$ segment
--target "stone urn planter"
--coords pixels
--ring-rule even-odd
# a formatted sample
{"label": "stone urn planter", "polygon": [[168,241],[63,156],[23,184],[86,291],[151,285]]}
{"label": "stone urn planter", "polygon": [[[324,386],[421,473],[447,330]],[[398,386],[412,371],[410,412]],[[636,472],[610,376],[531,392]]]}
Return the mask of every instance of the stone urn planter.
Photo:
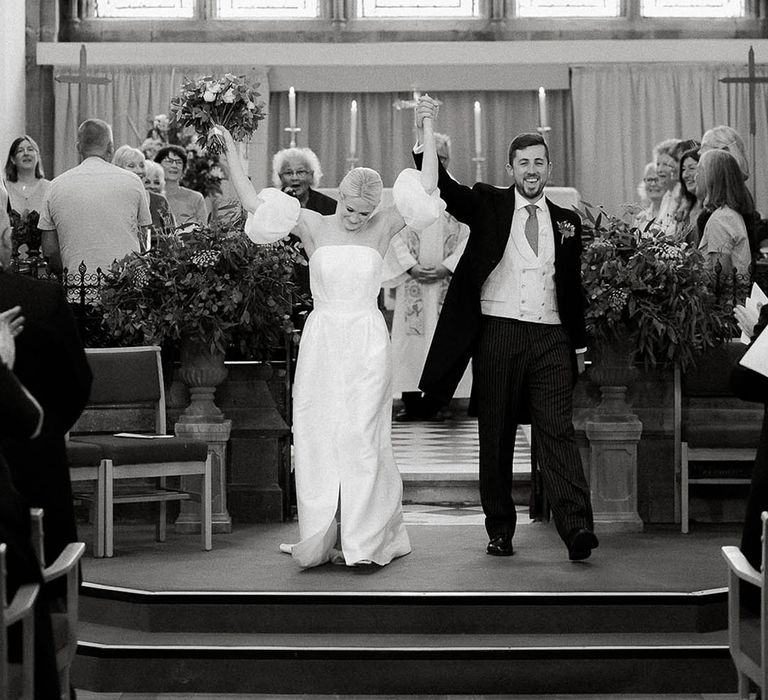
{"label": "stone urn planter", "polygon": [[189,389],[190,395],[190,403],[179,419],[179,423],[223,423],[226,417],[214,402],[215,389],[227,378],[227,370],[225,366],[225,356],[223,352],[211,352],[208,343],[186,337],[181,343],[179,376]]}
{"label": "stone urn planter", "polygon": [[627,341],[621,340],[614,343],[609,342],[598,346],[592,351],[593,363],[589,370],[589,379],[600,387],[601,401],[585,424],[585,432],[590,444],[589,482],[596,529],[603,532],[617,531],[626,532],[642,531],[644,525],[637,511],[638,482],[637,475],[637,448],[642,432],[642,423],[626,401],[627,388],[637,376],[637,369],[633,366],[631,348]]}

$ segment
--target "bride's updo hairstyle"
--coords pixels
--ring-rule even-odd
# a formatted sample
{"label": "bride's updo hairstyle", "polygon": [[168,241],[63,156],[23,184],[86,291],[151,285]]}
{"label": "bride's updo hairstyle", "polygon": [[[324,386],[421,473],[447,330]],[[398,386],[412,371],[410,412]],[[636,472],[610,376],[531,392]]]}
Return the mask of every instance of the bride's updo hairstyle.
{"label": "bride's updo hairstyle", "polygon": [[372,210],[379,204],[383,190],[383,184],[380,176],[375,170],[364,167],[358,167],[349,171],[342,180],[339,186],[339,191],[342,196],[361,199],[370,205]]}

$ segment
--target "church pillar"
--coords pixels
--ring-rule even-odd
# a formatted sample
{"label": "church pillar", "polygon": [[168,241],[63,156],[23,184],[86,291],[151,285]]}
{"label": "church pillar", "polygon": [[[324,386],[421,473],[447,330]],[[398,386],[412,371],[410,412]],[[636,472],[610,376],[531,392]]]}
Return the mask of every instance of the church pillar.
{"label": "church pillar", "polygon": [[[35,139],[40,147],[42,164],[46,175],[49,179],[58,174],[53,172],[54,130],[53,66],[38,66],[36,62],[37,45],[39,41],[57,41],[59,27],[57,10],[59,3],[48,0],[26,0],[26,21],[19,32],[7,32],[10,37],[18,36],[23,45],[22,72],[22,93],[18,103],[22,108],[21,125],[14,132],[14,136],[27,133]],[[18,4],[24,5],[23,0],[4,0],[0,5],[0,19],[7,10],[6,6],[9,2],[11,7]],[[8,28],[6,20],[0,20],[4,22],[1,26]],[[6,14],[13,15],[14,11],[10,8]],[[20,16],[24,18],[24,12],[20,11]],[[6,100],[4,104],[14,104]]]}
{"label": "church pillar", "polygon": [[4,160],[13,139],[25,131],[25,58],[26,52],[25,35],[25,21],[26,15],[25,0],[4,0],[0,4],[0,25],[3,29],[3,46],[0,52],[0,71],[3,77],[0,89],[0,102],[4,108],[3,118],[0,122],[0,152]]}

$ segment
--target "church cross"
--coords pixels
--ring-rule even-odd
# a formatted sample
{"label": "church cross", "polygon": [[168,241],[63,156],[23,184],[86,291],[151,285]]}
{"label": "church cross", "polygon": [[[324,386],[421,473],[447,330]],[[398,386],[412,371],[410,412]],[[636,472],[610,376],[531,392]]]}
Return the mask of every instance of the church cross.
{"label": "church cross", "polygon": [[750,133],[753,137],[756,133],[756,95],[755,86],[759,83],[768,83],[768,77],[761,77],[756,75],[755,69],[754,48],[750,46],[748,57],[748,75],[745,77],[730,77],[721,79],[720,82],[727,83],[748,84],[749,95]]}
{"label": "church cross", "polygon": [[87,73],[87,55],[85,45],[81,45],[79,57],[79,70],[77,74],[73,75],[60,75],[55,78],[57,82],[66,83],[78,84],[79,88],[78,97],[78,125],[88,118],[87,114],[88,108],[87,104],[88,88],[88,84],[97,84],[104,85],[109,83],[111,79],[104,77],[89,77]]}
{"label": "church cross", "polygon": [[720,82],[727,84],[748,84],[749,108],[749,136],[751,156],[752,188],[756,195],[756,174],[755,170],[756,160],[756,84],[768,83],[768,77],[756,76],[755,65],[754,50],[751,45],[748,54],[748,75],[745,77],[730,77],[720,79]]}

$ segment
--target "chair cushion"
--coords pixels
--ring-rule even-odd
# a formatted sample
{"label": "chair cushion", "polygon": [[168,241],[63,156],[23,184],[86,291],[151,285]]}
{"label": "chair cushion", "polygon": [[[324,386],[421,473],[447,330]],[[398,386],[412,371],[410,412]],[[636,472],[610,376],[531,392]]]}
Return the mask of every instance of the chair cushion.
{"label": "chair cushion", "polygon": [[208,450],[207,442],[200,440],[191,440],[174,437],[153,439],[118,437],[111,435],[88,435],[87,440],[101,449],[103,458],[111,459],[115,465],[194,461],[205,461]]}
{"label": "chair cushion", "polygon": [[102,448],[98,445],[76,438],[72,438],[66,442],[66,449],[67,457],[70,468],[94,466],[98,466],[102,458]]}

